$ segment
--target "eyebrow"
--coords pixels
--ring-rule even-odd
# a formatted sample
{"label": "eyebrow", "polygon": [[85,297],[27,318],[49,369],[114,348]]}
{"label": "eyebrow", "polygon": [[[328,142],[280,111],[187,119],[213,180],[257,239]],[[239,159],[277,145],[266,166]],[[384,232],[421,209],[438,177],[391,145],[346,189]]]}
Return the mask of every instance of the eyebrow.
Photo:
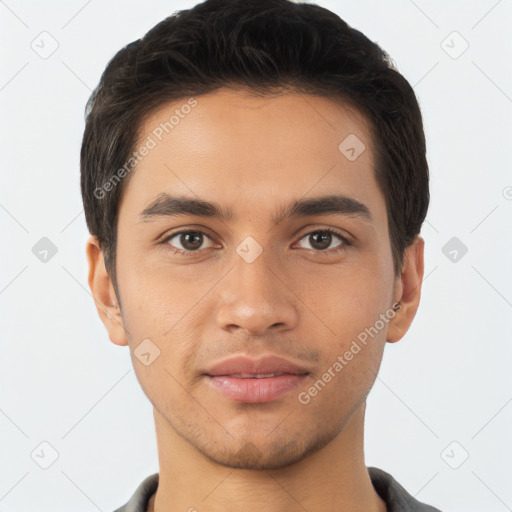
{"label": "eyebrow", "polygon": [[[296,200],[276,212],[272,220],[277,224],[288,218],[321,215],[344,215],[356,217],[372,222],[373,218],[369,209],[366,205],[355,199],[344,195],[326,195],[305,199]],[[223,222],[230,222],[235,218],[231,209],[226,209],[217,203],[183,196],[172,196],[166,193],[162,193],[147,207],[139,215],[140,222],[147,222],[160,217],[174,217],[188,215],[217,218]]]}

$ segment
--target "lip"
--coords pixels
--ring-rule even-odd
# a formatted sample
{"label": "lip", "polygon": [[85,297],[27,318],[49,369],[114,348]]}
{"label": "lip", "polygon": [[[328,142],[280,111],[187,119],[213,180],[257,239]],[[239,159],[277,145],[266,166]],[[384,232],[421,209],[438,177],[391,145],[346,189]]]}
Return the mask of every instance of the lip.
{"label": "lip", "polygon": [[211,366],[205,373],[211,376],[243,374],[252,374],[257,375],[273,373],[284,373],[296,375],[309,373],[308,369],[287,359],[273,355],[268,355],[255,359],[242,355],[238,355],[223,360]]}
{"label": "lip", "polygon": [[[287,359],[272,354],[255,359],[245,356],[237,356],[226,359],[215,364],[205,372],[204,376],[209,384],[227,398],[240,402],[255,403],[262,403],[277,400],[301,384],[306,378],[309,373],[308,369]],[[275,376],[265,376],[269,374],[280,374]]]}

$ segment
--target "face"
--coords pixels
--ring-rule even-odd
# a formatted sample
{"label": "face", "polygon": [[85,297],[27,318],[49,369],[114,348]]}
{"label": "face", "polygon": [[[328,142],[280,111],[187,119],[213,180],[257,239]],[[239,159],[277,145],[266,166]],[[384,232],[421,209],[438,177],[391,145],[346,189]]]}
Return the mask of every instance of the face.
{"label": "face", "polygon": [[[362,408],[378,371],[386,339],[398,340],[405,332],[416,310],[413,306],[406,321],[391,309],[394,302],[403,298],[404,279],[394,277],[385,200],[374,176],[374,151],[367,124],[357,111],[330,99],[292,93],[277,97],[255,98],[242,91],[225,89],[195,98],[194,108],[182,108],[186,101],[169,104],[147,118],[141,128],[140,141],[154,140],[156,144],[138,163],[120,202],[116,264],[122,315],[102,315],[113,343],[129,345],[136,374],[160,421],[208,458],[226,466],[249,468],[279,468],[301,460],[335,440],[357,408]],[[166,133],[161,127],[179,110],[179,121]]]}

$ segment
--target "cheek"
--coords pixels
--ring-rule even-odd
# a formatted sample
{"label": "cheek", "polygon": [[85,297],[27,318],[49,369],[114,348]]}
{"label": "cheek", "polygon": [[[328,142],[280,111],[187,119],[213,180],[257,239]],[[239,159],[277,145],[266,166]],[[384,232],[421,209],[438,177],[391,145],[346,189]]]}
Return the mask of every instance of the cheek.
{"label": "cheek", "polygon": [[190,401],[184,389],[189,387],[190,382],[194,382],[195,375],[191,372],[194,356],[199,346],[197,333],[192,332],[185,321],[168,323],[162,321],[163,312],[151,308],[142,309],[142,314],[132,318],[129,339],[130,350],[133,366],[138,380],[144,392],[153,405],[158,408],[168,403],[176,404],[182,401]]}
{"label": "cheek", "polygon": [[392,294],[392,288],[393,282],[390,276],[386,276],[384,271],[375,266],[375,261],[373,267],[369,264],[358,267],[341,267],[334,273],[331,268],[326,272],[319,271],[315,275],[315,279],[305,278],[300,291],[296,286],[297,295],[303,299],[306,318],[310,317],[320,328],[315,330],[320,337],[328,336],[339,340],[338,348],[342,348],[347,341],[357,337],[359,333],[373,326],[388,306],[388,301]]}
{"label": "cheek", "polygon": [[126,258],[119,258],[118,267],[118,280],[123,309],[133,335],[149,337],[153,336],[160,338],[173,329],[179,323],[181,318],[185,317],[204,292],[202,291],[206,284],[199,283],[184,266],[173,269],[157,264],[151,260],[134,257],[133,261]]}
{"label": "cheek", "polygon": [[386,269],[380,268],[377,261],[367,261],[359,267],[339,268],[336,274],[318,276],[315,285],[304,287],[301,293],[307,298],[315,315],[305,311],[305,329],[309,329],[313,335],[312,340],[321,355],[320,374],[313,376],[321,381],[316,387],[320,389],[328,388],[321,392],[323,399],[318,400],[317,405],[319,409],[316,413],[321,413],[320,401],[327,400],[341,410],[348,404],[356,404],[365,398],[374,382],[381,362],[390,318],[380,316],[386,313],[388,296],[391,292],[392,281]]}
{"label": "cheek", "polygon": [[[332,353],[328,363],[319,369],[324,372],[314,376],[298,397],[298,401],[311,417],[320,422],[323,426],[331,424],[340,427],[349,419],[351,415],[364,401],[368,395],[376,379],[382,357],[383,344],[374,342],[365,346],[360,343],[358,348],[352,353],[348,346],[340,346],[340,353]],[[352,355],[350,361],[346,355],[347,348]]]}
{"label": "cheek", "polygon": [[126,274],[120,291],[123,305],[123,316],[128,333],[128,339],[133,365],[140,384],[151,401],[162,393],[166,394],[177,385],[173,377],[179,382],[184,382],[183,373],[184,369],[189,368],[194,354],[198,347],[200,338],[190,327],[190,322],[194,315],[194,305],[202,294],[184,294],[175,282],[166,281],[146,270],[145,272],[134,271]]}

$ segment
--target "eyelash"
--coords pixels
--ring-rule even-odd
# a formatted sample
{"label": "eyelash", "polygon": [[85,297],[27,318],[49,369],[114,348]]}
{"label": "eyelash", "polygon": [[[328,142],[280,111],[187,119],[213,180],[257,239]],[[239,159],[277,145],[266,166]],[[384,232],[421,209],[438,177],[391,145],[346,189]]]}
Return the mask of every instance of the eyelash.
{"label": "eyelash", "polygon": [[[322,229],[316,229],[305,234],[299,239],[301,240],[315,233],[331,233],[340,239],[343,243],[340,247],[333,249],[320,250],[308,249],[313,251],[318,254],[328,254],[328,255],[346,250],[346,248],[352,245],[351,241],[337,230],[330,228],[324,228]],[[168,244],[169,240],[181,234],[196,233],[203,235],[211,240],[208,234],[200,230],[192,230],[184,230],[173,233],[160,242],[165,245]],[[173,254],[185,257],[191,257],[207,249],[202,249],[193,251],[180,249],[169,246],[169,247]]]}

